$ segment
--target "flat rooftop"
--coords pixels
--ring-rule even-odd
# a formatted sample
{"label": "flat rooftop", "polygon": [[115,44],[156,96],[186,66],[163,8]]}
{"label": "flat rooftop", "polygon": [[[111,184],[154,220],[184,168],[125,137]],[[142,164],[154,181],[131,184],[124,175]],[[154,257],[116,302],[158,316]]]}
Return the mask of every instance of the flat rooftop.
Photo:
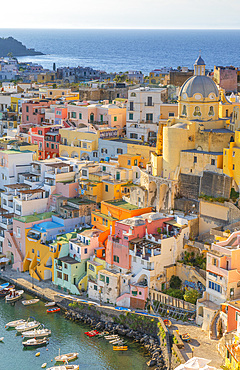
{"label": "flat rooftop", "polygon": [[134,210],[141,209],[141,207],[138,207],[127,202],[123,200],[112,200],[110,201],[104,201],[105,203],[121,208],[128,210]]}
{"label": "flat rooftop", "polygon": [[63,256],[65,257],[58,258],[59,261],[70,264],[79,264],[80,262],[69,256]]}
{"label": "flat rooftop", "polygon": [[14,219],[19,221],[22,222],[26,223],[35,222],[40,220],[44,220],[52,217],[53,216],[59,216],[59,215],[53,212],[46,212],[39,214],[35,214],[26,216],[16,217]]}

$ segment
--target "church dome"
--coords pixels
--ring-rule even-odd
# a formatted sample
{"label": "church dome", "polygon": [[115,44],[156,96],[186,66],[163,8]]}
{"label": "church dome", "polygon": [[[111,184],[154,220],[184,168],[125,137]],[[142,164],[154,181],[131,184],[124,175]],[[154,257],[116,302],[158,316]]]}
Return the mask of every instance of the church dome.
{"label": "church dome", "polygon": [[200,55],[196,61],[195,61],[194,65],[205,65],[205,63],[203,59],[202,59]]}
{"label": "church dome", "polygon": [[212,100],[218,99],[219,95],[219,92],[217,87],[214,81],[210,78],[206,76],[200,75],[195,75],[191,77],[182,85],[180,92],[179,97],[182,100],[186,100],[186,99],[194,97],[195,94],[201,94],[201,95],[203,99],[208,98]]}

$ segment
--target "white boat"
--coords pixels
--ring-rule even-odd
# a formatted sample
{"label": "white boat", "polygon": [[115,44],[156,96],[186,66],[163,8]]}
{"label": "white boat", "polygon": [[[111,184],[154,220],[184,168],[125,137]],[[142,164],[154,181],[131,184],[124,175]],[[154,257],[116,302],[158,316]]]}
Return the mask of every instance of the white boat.
{"label": "white boat", "polygon": [[16,301],[21,298],[24,292],[24,290],[22,290],[16,291],[15,289],[11,289],[9,294],[5,297],[5,301],[8,303],[11,303]]}
{"label": "white boat", "polygon": [[55,357],[55,361],[58,362],[64,362],[62,363],[74,360],[78,357],[78,353],[71,353],[60,355],[60,351],[59,350],[59,355]]}
{"label": "white boat", "polygon": [[7,323],[5,326],[5,328],[15,328],[15,327],[23,324],[26,323],[26,320],[20,319],[18,320],[12,321]]}
{"label": "white boat", "polygon": [[23,346],[26,347],[39,347],[47,345],[49,341],[49,339],[44,337],[45,338],[38,339],[32,338],[22,342]]}
{"label": "white boat", "polygon": [[6,289],[9,285],[9,283],[4,283],[0,285],[0,290]]}
{"label": "white boat", "polygon": [[25,305],[31,305],[36,303],[39,302],[39,299],[32,299],[30,300],[26,300],[22,301],[22,304]]}
{"label": "white boat", "polygon": [[54,366],[47,369],[48,370],[79,370],[79,365],[73,365],[68,364],[66,365]]}
{"label": "white boat", "polygon": [[4,339],[4,337],[0,337],[0,341],[1,343]]}
{"label": "white boat", "polygon": [[26,338],[39,338],[46,337],[51,335],[51,330],[43,328],[44,329],[36,329],[22,332],[22,336]]}
{"label": "white boat", "polygon": [[45,303],[45,307],[51,307],[55,305],[57,303],[53,302],[47,302],[49,303]]}
{"label": "white boat", "polygon": [[40,324],[40,323],[34,320],[35,321],[29,321],[23,324],[16,327],[16,330],[21,333],[25,331],[27,331],[37,328]]}

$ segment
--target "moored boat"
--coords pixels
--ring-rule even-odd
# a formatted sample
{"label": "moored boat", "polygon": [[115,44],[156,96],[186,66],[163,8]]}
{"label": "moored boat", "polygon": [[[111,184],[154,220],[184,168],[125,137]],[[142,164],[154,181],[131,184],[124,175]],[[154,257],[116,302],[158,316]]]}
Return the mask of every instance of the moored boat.
{"label": "moored boat", "polygon": [[12,321],[7,323],[5,326],[5,328],[14,328],[20,325],[22,325],[28,321],[21,319],[18,320]]}
{"label": "moored boat", "polygon": [[10,283],[8,282],[9,283],[4,283],[0,285],[0,290],[4,289],[8,287]]}
{"label": "moored boat", "polygon": [[45,307],[50,307],[55,306],[56,303],[54,302],[47,302],[46,304],[45,302]]}
{"label": "moored boat", "polygon": [[44,329],[36,329],[22,332],[22,336],[26,338],[41,338],[46,337],[51,335],[51,330],[43,328]]}
{"label": "moored boat", "polygon": [[25,331],[28,331],[36,328],[41,324],[34,319],[33,321],[29,321],[29,320],[25,323],[21,325],[17,326],[16,325],[16,330],[21,333]]}
{"label": "moored boat", "polygon": [[23,346],[26,347],[39,347],[44,346],[48,344],[49,340],[48,338],[44,337],[45,338],[38,339],[32,338],[22,342]]}
{"label": "moored boat", "polygon": [[116,351],[124,351],[128,350],[128,346],[125,346],[120,345],[116,346],[113,346],[113,350]]}
{"label": "moored boat", "polygon": [[181,336],[183,341],[189,342],[191,337],[190,338],[190,334],[188,333],[183,334]]}
{"label": "moored boat", "polygon": [[58,362],[63,362],[63,363],[67,361],[70,361],[74,360],[78,357],[78,353],[71,353],[60,355],[60,352],[59,355],[55,357],[55,361]]}
{"label": "moored boat", "polygon": [[16,301],[21,298],[24,292],[24,290],[22,290],[16,291],[15,289],[11,289],[13,290],[10,290],[9,294],[5,296],[5,301],[8,303],[12,303]]}
{"label": "moored boat", "polygon": [[12,286],[8,286],[8,287],[1,290],[0,291],[0,298],[3,297],[4,297],[9,294],[10,290],[14,289],[15,287],[13,284]]}
{"label": "moored boat", "polygon": [[25,305],[31,305],[36,303],[39,302],[39,299],[32,299],[30,300],[26,300],[22,301],[22,304]]}
{"label": "moored boat", "polygon": [[60,310],[60,308],[58,307],[54,307],[56,308],[51,308],[47,310],[47,313],[53,313],[61,311]]}
{"label": "moored boat", "polygon": [[79,370],[79,365],[73,364],[74,365],[70,364],[68,364],[66,365],[54,366],[47,369],[48,370]]}

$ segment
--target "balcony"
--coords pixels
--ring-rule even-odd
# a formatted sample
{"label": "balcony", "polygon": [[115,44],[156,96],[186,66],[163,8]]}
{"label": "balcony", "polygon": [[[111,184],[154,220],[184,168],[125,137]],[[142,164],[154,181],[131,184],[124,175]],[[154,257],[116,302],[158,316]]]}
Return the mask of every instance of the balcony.
{"label": "balcony", "polygon": [[88,120],[88,123],[92,124],[101,125],[108,125],[108,121],[94,121]]}
{"label": "balcony", "polygon": [[154,103],[150,103],[152,104],[148,103],[143,104],[148,107],[153,107],[154,105]]}

